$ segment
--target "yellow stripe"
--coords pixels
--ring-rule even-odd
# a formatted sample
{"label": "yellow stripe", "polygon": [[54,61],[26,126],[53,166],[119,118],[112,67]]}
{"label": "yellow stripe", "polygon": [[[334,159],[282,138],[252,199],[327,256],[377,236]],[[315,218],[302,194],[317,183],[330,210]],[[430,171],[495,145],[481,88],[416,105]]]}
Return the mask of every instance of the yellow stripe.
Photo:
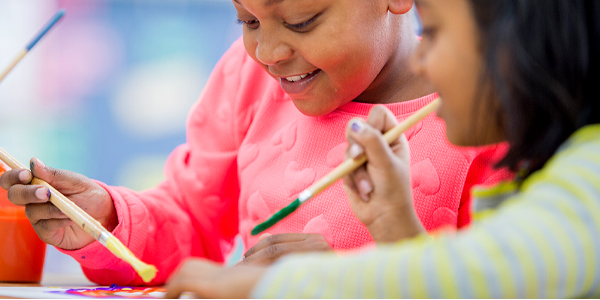
{"label": "yellow stripe", "polygon": [[[337,276],[342,279],[342,286],[337,289],[341,291],[342,298],[355,298],[359,296],[356,293],[357,288],[356,285],[360,283],[356,278],[360,275],[361,269],[365,266],[362,266],[356,262],[354,257],[352,261],[348,261],[342,266],[346,267],[345,272],[342,272],[341,276]],[[352,268],[352,266],[359,267],[361,268]],[[339,270],[345,270],[340,268]]]}
{"label": "yellow stripe", "polygon": [[[529,295],[529,297],[535,297],[537,293],[537,274],[535,264],[532,256],[538,254],[532,249],[528,247],[527,248],[523,247],[532,245],[524,240],[518,240],[514,237],[505,237],[505,241],[517,258],[519,267],[522,269],[514,271],[517,272],[522,271],[525,282],[525,295]],[[517,228],[519,231],[528,226],[519,226],[522,228]],[[510,276],[505,280],[511,280]],[[519,297],[523,297],[523,295],[519,295]]]}
{"label": "yellow stripe", "polygon": [[[363,281],[364,283],[361,295],[356,295],[356,297],[361,298],[375,298],[377,295],[377,282],[376,284],[378,260],[377,258],[370,255],[367,262],[364,264],[364,268],[362,273],[363,275]],[[383,257],[390,256],[387,252],[385,253],[381,253],[380,261]],[[388,281],[384,278],[387,284]]]}
{"label": "yellow stripe", "polygon": [[[565,266],[567,267],[565,276],[566,280],[565,291],[570,291],[574,290],[575,283],[575,273],[573,267],[576,263],[575,255],[577,254],[573,247],[571,245],[571,240],[567,232],[563,229],[561,221],[556,219],[556,217],[550,217],[546,218],[540,218],[539,222],[549,228],[553,234],[558,245],[561,246],[560,252],[564,253]],[[552,298],[562,297],[558,293],[556,284],[550,284],[547,297]],[[555,257],[554,261],[562,258],[559,257]],[[551,281],[551,283],[557,283],[557,281]]]}
{"label": "yellow stripe", "polygon": [[[482,266],[489,262],[477,260],[482,257],[478,255],[476,250],[470,247],[466,247],[462,246],[458,255],[458,261],[463,264],[466,269],[465,273],[469,274],[469,278],[460,278],[460,280],[467,280],[471,282],[473,290],[473,296],[476,298],[491,298],[489,291],[488,283],[483,275]],[[476,233],[472,228],[469,233],[473,235],[469,239],[478,241],[477,235],[482,234],[482,232]]]}
{"label": "yellow stripe", "polygon": [[506,182],[501,182],[494,186],[490,187],[474,187],[472,190],[472,195],[477,198],[485,198],[494,197],[505,194],[511,193],[517,190],[519,186],[516,182],[510,181],[504,181]]}
{"label": "yellow stripe", "polygon": [[[384,277],[386,281],[384,287],[384,298],[399,298],[401,294],[400,285],[400,272],[405,272],[406,270],[400,269],[400,265],[403,260],[406,260],[407,252],[409,247],[403,247],[399,245],[395,245],[395,246],[387,250],[389,252],[395,251],[399,254],[395,255],[391,255],[387,256],[389,258],[389,262],[384,270]],[[406,276],[406,273],[402,274]]]}
{"label": "yellow stripe", "polygon": [[451,275],[456,273],[451,266],[451,261],[455,261],[456,258],[449,256],[448,250],[447,243],[441,244],[445,247],[436,247],[433,251],[433,255],[435,262],[435,264],[438,268],[436,274],[441,285],[439,289],[442,293],[442,298],[461,298],[458,291],[457,286],[456,278]]}
{"label": "yellow stripe", "polygon": [[481,222],[483,220],[491,217],[497,213],[495,209],[485,209],[487,210],[482,210],[474,212],[472,214],[473,221],[477,222]]}
{"label": "yellow stripe", "polygon": [[[539,250],[540,251],[531,254],[540,256],[544,267],[545,267],[545,273],[547,278],[547,282],[556,282],[558,273],[558,268],[555,262],[555,259],[548,247],[549,244],[546,240],[549,234],[549,233],[538,227],[526,226],[520,226],[520,230],[524,233]],[[527,295],[524,297],[533,298],[541,297],[541,295],[537,295],[538,286],[531,285],[531,289],[527,288]],[[532,277],[533,278],[538,278],[538,275],[535,270],[531,274],[526,272],[525,275],[526,278]],[[541,282],[540,284],[546,284],[546,282]]]}
{"label": "yellow stripe", "polygon": [[[308,268],[306,264],[301,264],[302,260],[298,260],[293,263],[293,268],[289,268],[293,273],[287,270],[284,272],[290,274],[286,276],[281,276],[282,279],[279,279],[273,282],[273,286],[278,286],[280,291],[282,286],[288,291],[284,294],[284,298],[296,298],[300,295],[302,295],[301,291],[297,290],[297,284],[304,279],[309,279],[309,286],[315,284],[311,277],[311,273],[315,271]],[[289,281],[278,284],[277,281],[283,281],[284,277],[290,278]]]}
{"label": "yellow stripe", "polygon": [[[499,248],[497,239],[486,232],[481,232],[479,242],[480,242],[484,252],[490,260],[489,263],[494,266],[492,269],[497,271],[498,278],[501,291],[507,291],[501,296],[505,298],[516,298],[515,287],[512,279],[510,275],[511,274],[509,266],[509,262],[505,260],[505,255],[500,251],[503,251]],[[503,258],[497,260],[493,258]]]}
{"label": "yellow stripe", "polygon": [[573,134],[569,138],[568,140],[571,140],[576,144],[593,140],[599,139],[600,137],[600,125],[598,124],[594,124],[592,125],[588,125],[578,130]]}

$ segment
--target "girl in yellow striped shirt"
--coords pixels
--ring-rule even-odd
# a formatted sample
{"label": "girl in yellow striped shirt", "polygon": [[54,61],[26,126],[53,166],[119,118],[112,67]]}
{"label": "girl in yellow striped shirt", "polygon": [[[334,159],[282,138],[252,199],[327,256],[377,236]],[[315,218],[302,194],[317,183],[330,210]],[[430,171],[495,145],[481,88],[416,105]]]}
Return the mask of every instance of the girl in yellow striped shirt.
{"label": "girl in yellow striped shirt", "polygon": [[[269,268],[236,266],[230,270],[199,260],[188,261],[170,281],[168,296],[177,296],[183,291],[190,291],[201,297],[316,298],[541,298],[600,297],[600,99],[596,90],[600,76],[600,0],[416,0],[423,25],[422,43],[413,62],[413,69],[432,83],[443,100],[437,115],[446,121],[448,141],[460,146],[483,145],[507,140],[510,149],[498,166],[507,166],[518,172],[517,180],[489,189],[475,191],[474,211],[476,221],[470,228],[454,234],[440,234],[431,239],[415,221],[409,174],[410,165],[406,140],[402,138],[388,147],[380,135],[397,123],[385,108],[375,108],[367,121],[354,120],[348,125],[349,157],[365,155],[370,159],[365,166],[343,180],[356,217],[365,224],[378,244],[377,249],[339,257],[334,254],[308,254],[285,257]],[[370,196],[367,202],[360,194]]]}

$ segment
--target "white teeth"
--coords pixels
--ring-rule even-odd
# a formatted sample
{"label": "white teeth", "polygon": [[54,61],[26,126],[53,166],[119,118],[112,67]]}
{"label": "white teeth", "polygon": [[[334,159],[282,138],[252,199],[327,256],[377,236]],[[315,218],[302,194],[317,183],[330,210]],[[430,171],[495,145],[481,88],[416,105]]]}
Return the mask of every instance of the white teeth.
{"label": "white teeth", "polygon": [[309,73],[297,76],[295,76],[285,77],[286,80],[290,82],[295,82],[305,78],[310,75],[314,73],[316,71],[311,71],[313,72],[309,72]]}
{"label": "white teeth", "polygon": [[300,80],[304,77],[298,76],[290,76],[292,77],[288,77],[284,78],[288,81],[293,82],[295,82]]}

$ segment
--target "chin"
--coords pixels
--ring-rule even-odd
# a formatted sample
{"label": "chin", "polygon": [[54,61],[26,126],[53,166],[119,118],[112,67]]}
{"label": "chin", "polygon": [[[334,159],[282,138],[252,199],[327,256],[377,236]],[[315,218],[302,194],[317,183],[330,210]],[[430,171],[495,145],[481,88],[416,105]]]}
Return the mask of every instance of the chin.
{"label": "chin", "polygon": [[473,138],[472,139],[470,135],[465,136],[465,132],[460,130],[457,130],[451,123],[449,126],[448,122],[444,122],[446,123],[446,136],[449,142],[454,145],[457,146],[466,147],[473,146],[477,146]]}
{"label": "chin", "polygon": [[338,107],[325,107],[320,103],[315,103],[307,99],[298,100],[293,98],[292,101],[298,110],[303,114],[307,116],[316,117],[321,117],[327,115],[335,110]]}

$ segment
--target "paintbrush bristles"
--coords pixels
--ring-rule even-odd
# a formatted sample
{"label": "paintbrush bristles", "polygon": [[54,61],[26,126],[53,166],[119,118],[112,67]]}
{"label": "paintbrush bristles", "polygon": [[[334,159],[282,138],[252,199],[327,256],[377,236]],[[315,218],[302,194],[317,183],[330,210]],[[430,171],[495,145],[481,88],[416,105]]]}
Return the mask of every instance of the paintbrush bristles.
{"label": "paintbrush bristles", "polygon": [[297,199],[276,213],[272,216],[266,221],[258,225],[251,231],[251,235],[255,236],[256,235],[271,227],[292,213],[297,210],[297,209],[302,203]]}

